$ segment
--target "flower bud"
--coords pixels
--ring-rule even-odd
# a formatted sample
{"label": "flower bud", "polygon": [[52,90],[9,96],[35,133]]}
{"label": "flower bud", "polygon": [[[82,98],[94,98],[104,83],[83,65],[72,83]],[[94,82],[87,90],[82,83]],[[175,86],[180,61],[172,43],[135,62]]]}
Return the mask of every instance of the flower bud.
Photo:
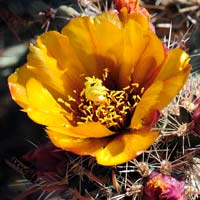
{"label": "flower bud", "polygon": [[163,174],[156,172],[152,172],[149,177],[148,180],[145,185],[144,193],[145,199],[158,200],[162,200],[166,199],[171,200],[185,200],[187,199],[185,194],[184,187],[185,183],[184,181],[180,181],[171,176]]}

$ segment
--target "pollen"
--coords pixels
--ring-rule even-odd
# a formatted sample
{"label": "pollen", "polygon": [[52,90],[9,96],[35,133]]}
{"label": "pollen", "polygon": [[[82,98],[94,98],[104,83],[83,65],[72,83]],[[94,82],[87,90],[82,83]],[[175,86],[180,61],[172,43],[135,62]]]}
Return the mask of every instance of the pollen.
{"label": "pollen", "polygon": [[66,101],[59,98],[58,102],[62,103],[66,108],[68,112],[70,112],[73,116],[73,122],[69,121],[74,125],[79,125],[88,122],[99,122],[104,125],[110,130],[115,132],[119,132],[128,129],[134,112],[135,108],[139,102],[144,91],[144,88],[140,88],[138,83],[133,83],[125,87],[121,90],[111,90],[104,86],[103,83],[106,79],[108,75],[108,71],[106,70],[102,80],[93,76],[84,78],[86,79],[83,90],[81,91],[78,99],[68,96]]}
{"label": "pollen", "polygon": [[167,188],[167,184],[159,177],[155,178],[147,182],[148,187],[151,187],[155,189],[159,188],[163,190],[165,190]]}

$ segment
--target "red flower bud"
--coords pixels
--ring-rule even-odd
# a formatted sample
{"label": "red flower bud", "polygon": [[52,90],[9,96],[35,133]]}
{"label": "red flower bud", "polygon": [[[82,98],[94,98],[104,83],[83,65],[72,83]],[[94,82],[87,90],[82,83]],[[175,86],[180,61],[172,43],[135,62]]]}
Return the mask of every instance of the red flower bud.
{"label": "red flower bud", "polygon": [[29,152],[22,157],[23,161],[24,161],[30,165],[36,172],[38,177],[46,180],[50,178],[60,177],[64,177],[66,172],[66,164],[68,160],[68,159],[65,153],[51,144],[47,144],[47,145],[42,146],[34,150]]}
{"label": "red flower bud", "polygon": [[116,6],[118,11],[119,11],[124,7],[126,7],[128,11],[128,13],[139,13],[145,16],[148,21],[150,21],[150,17],[148,11],[143,7],[139,6],[140,0],[114,0]]}
{"label": "red flower bud", "polygon": [[152,172],[149,177],[147,182],[145,185],[144,193],[145,199],[150,200],[148,199],[155,200],[165,200],[163,199],[172,200],[185,200],[187,199],[185,194],[184,187],[185,184],[184,181],[180,181],[171,176],[162,174],[157,172]]}

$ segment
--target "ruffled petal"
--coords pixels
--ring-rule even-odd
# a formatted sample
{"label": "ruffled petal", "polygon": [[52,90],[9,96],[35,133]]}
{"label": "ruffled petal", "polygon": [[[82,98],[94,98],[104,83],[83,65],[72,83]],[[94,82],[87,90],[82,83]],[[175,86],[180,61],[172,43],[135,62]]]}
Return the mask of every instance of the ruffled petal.
{"label": "ruffled petal", "polygon": [[70,151],[77,154],[82,155],[90,155],[94,156],[96,153],[98,151],[109,142],[109,138],[93,138],[83,139],[74,137],[66,136],[68,135],[63,135],[59,133],[53,131],[47,130],[47,132],[52,142],[58,147],[63,149],[67,151]]}
{"label": "ruffled petal", "polygon": [[29,71],[25,65],[24,66],[18,69],[12,74],[9,76],[8,81],[9,89],[13,100],[16,101],[17,104],[24,108],[26,108],[28,105],[28,100],[26,92],[26,88],[25,87],[26,83],[31,76],[33,76],[33,74]]}
{"label": "ruffled petal", "polygon": [[82,88],[84,83],[84,77],[81,76],[85,71],[75,54],[73,49],[69,43],[69,39],[65,36],[55,31],[51,31],[43,34],[39,36],[35,45],[31,44],[29,49],[31,49],[27,57],[27,65],[28,69],[32,71],[40,82],[44,84],[50,89],[55,91],[62,96],[69,95],[73,96],[73,90],[75,89],[79,91],[79,93]]}
{"label": "ruffled petal", "polygon": [[90,76],[94,75],[99,78],[103,77],[102,76],[102,70],[106,68],[113,72],[110,78],[116,78],[114,74],[117,70],[118,64],[118,58],[121,53],[118,47],[121,45],[122,37],[121,24],[116,13],[108,12],[96,17],[82,17],[76,18],[71,20],[68,25],[63,28],[62,33],[70,38],[71,46],[74,48],[79,59],[85,68],[85,69],[90,75]]}
{"label": "ruffled petal", "polygon": [[8,79],[9,88],[12,95],[12,98],[19,104],[32,120],[40,124],[48,126],[57,124],[58,125],[62,125],[68,124],[68,122],[64,116],[64,115],[69,116],[69,112],[68,114],[56,101],[52,95],[48,90],[48,89],[43,86],[36,78],[34,74],[28,69],[26,65],[24,65],[24,66],[16,70],[16,72],[11,75]]}
{"label": "ruffled petal", "polygon": [[186,82],[188,78],[191,68],[191,67],[189,64],[188,66],[184,68],[181,72],[177,73],[176,75],[168,79],[163,82],[164,83],[162,92],[160,94],[160,98],[159,96],[160,101],[157,103],[156,108],[159,110],[163,109],[163,108],[169,104],[178,93]]}
{"label": "ruffled petal", "polygon": [[[62,87],[64,87],[65,93],[68,94],[72,95],[71,92],[74,89],[78,90],[79,93],[82,90],[85,79],[84,80],[83,74],[88,76],[87,72],[82,64],[78,58],[76,52],[73,48],[68,37],[55,31],[50,31],[50,32],[42,34],[39,38],[38,36],[37,44],[38,48],[44,52],[44,53],[47,52],[46,58],[49,59],[55,59],[56,63],[53,65],[48,66],[48,69],[43,69],[45,74],[43,75],[47,75],[53,72],[52,76],[56,75],[57,74],[60,79],[62,83]],[[54,77],[52,77],[54,81]],[[39,66],[34,66],[37,67]]]}
{"label": "ruffled petal", "polygon": [[[120,89],[126,86],[130,83],[130,74],[134,71],[134,67],[136,66],[149,44],[149,42],[153,36],[153,34],[149,27],[148,23],[143,16],[138,14],[126,15],[128,21],[124,22],[121,22],[116,13],[108,12],[94,18],[90,17],[81,17],[70,21],[70,22],[62,31],[63,34],[68,36],[71,40],[71,44],[76,51],[79,58],[85,67],[87,72],[88,70],[90,74],[101,78],[102,69],[108,68],[111,73],[110,73],[108,78],[112,80],[119,80],[117,84],[115,83],[115,90],[116,88]],[[162,59],[164,57],[159,54],[156,58]],[[85,44],[87,44],[87,49],[85,49]],[[160,64],[160,60],[156,62]],[[109,37],[112,36],[112,39]]]}
{"label": "ruffled petal", "polygon": [[183,86],[187,80],[191,69],[191,66],[188,64],[190,59],[188,54],[183,51],[184,50],[178,49],[174,49],[170,50],[164,63],[161,69],[161,70],[156,78],[156,80],[163,80],[164,85],[163,88],[162,92],[160,94],[160,100],[157,105],[157,108],[160,110],[169,104],[178,93]]}
{"label": "ruffled petal", "polygon": [[[146,49],[150,39],[148,32],[148,28],[146,31],[142,26],[142,25],[133,19],[130,18],[124,25],[123,30],[123,40],[121,43],[120,48],[121,54],[119,58],[120,69],[119,72],[119,82],[121,87],[120,89],[130,84],[131,78],[131,74],[134,73],[135,68],[137,64],[142,57],[142,56]],[[145,17],[141,16],[139,17],[142,19]]]}
{"label": "ruffled petal", "polygon": [[69,115],[56,101],[47,89],[37,80],[32,77],[31,79],[30,77],[26,84],[26,93],[28,101],[28,105],[26,109],[25,107],[24,109],[32,120],[40,124],[48,126],[57,125],[64,126],[62,125],[68,124],[68,122],[64,116],[64,115],[68,116]]}
{"label": "ruffled petal", "polygon": [[170,50],[164,63],[163,64],[161,69],[155,80],[165,80],[169,79],[174,76],[176,76],[177,73],[185,69],[186,68],[188,68],[188,64],[190,59],[188,54],[182,50],[177,48],[175,49]]}
{"label": "ruffled petal", "polygon": [[163,82],[161,81],[156,81],[146,90],[137,106],[136,107],[134,114],[132,118],[130,127],[136,129],[140,129],[143,125],[143,119],[148,116],[151,112],[157,108],[157,105],[160,101],[160,95],[163,89]]}
{"label": "ruffled petal", "polygon": [[155,78],[160,68],[164,61],[165,57],[164,49],[162,44],[160,40],[158,38],[153,32],[149,31],[148,34],[149,40],[144,51],[142,55],[140,55],[140,58],[134,69],[134,73],[132,74],[132,78],[133,82],[138,83],[144,87],[148,87]]}
{"label": "ruffled petal", "polygon": [[40,81],[44,83],[50,88],[54,89],[55,90],[59,93],[63,95],[64,95],[65,91],[65,90],[62,78],[62,71],[58,69],[57,65],[57,61],[53,58],[48,55],[48,50],[43,45],[43,49],[40,48],[31,44],[30,45],[29,49],[30,51],[27,57],[28,61],[27,64],[27,68],[34,73]]}
{"label": "ruffled petal", "polygon": [[74,137],[85,138],[99,138],[109,136],[115,134],[115,132],[113,132],[108,129],[104,126],[99,123],[95,122],[89,122],[76,126],[69,126],[71,125],[60,127],[62,126],[54,126],[48,127],[48,130],[62,134]]}
{"label": "ruffled petal", "polygon": [[140,154],[144,151],[149,148],[150,145],[154,142],[157,137],[158,133],[156,132],[149,132],[144,130],[138,131],[133,131],[133,130],[127,133],[121,134],[117,136],[110,142],[104,147],[96,153],[96,158],[98,163],[107,166],[109,166],[123,163],[130,160],[134,158]]}

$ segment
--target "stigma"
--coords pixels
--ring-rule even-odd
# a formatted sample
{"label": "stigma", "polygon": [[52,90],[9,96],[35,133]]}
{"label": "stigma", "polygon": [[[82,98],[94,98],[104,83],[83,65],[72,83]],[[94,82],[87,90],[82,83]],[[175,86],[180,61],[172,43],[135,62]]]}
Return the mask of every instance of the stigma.
{"label": "stigma", "polygon": [[83,91],[87,100],[90,101],[92,101],[95,105],[99,105],[104,104],[107,102],[108,89],[104,86],[102,84],[103,81],[100,79],[94,77],[94,76],[92,77],[86,77],[85,88]]}

